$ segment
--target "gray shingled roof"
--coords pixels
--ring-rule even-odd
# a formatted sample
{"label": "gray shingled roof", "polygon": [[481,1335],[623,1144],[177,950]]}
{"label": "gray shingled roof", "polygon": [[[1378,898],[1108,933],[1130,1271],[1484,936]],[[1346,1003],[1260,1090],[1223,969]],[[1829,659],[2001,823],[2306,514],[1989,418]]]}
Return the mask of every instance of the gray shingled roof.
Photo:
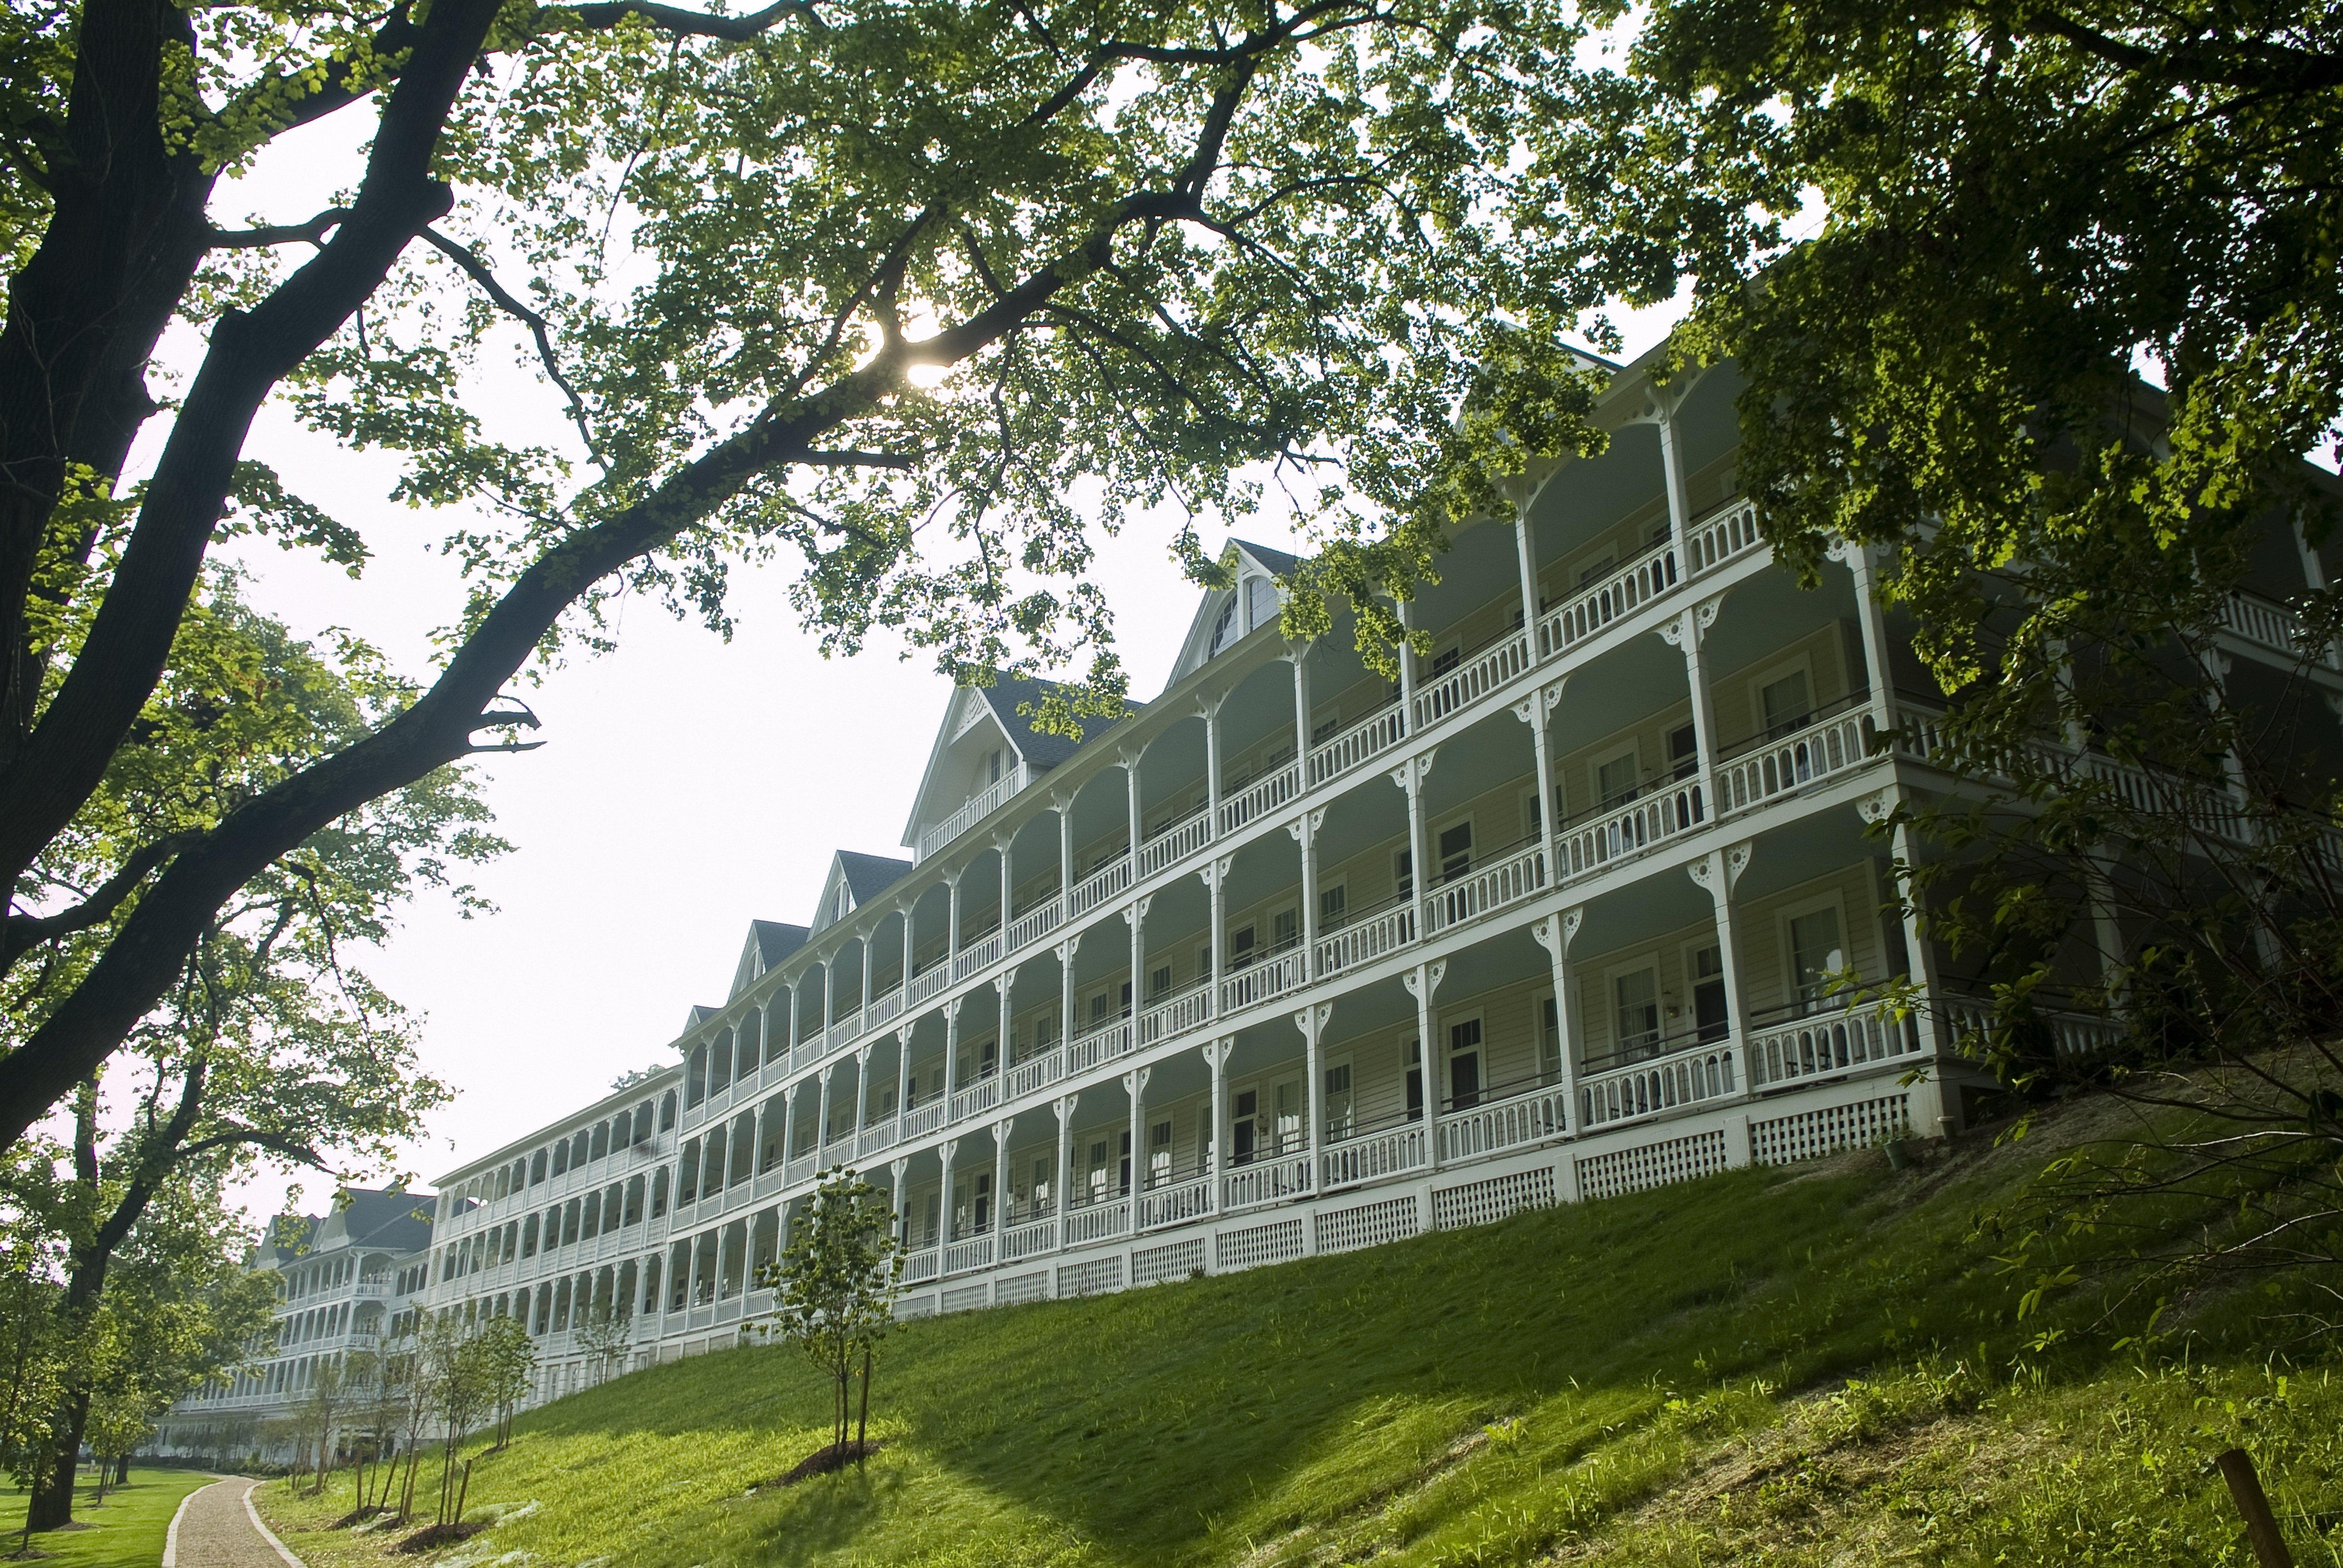
{"label": "gray shingled roof", "polygon": [[807,927],[781,922],[752,919],[751,934],[757,945],[762,969],[768,972],[805,943],[810,934]]}
{"label": "gray shingled roof", "polygon": [[1280,578],[1288,575],[1301,564],[1300,558],[1288,553],[1242,540],[1232,540],[1243,550]]}
{"label": "gray shingled roof", "polygon": [[841,849],[837,851],[837,857],[851,897],[858,907],[880,894],[912,870],[915,865],[911,860]]}
{"label": "gray shingled roof", "polygon": [[[1030,702],[1038,707],[1045,697],[1062,689],[1061,683],[1014,678],[996,670],[993,685],[980,689],[1002,726],[1026,759],[1040,768],[1052,768],[1071,758],[1078,750],[1122,721],[1120,718],[1091,717],[1080,719],[1082,735],[1079,740],[1033,729],[1031,720],[1019,713],[1020,707]],[[1143,705],[1134,701],[1128,704],[1128,713],[1135,715]]]}

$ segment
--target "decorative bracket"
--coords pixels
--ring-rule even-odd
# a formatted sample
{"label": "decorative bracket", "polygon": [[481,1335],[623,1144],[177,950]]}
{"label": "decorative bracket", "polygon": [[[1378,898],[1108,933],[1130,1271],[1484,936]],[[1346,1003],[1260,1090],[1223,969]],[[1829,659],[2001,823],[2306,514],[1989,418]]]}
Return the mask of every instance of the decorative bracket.
{"label": "decorative bracket", "polygon": [[1332,1003],[1320,1003],[1304,1009],[1293,1014],[1293,1021],[1309,1044],[1315,1045],[1322,1037],[1324,1029],[1331,1017]]}
{"label": "decorative bracket", "polygon": [[1892,814],[1898,803],[1895,790],[1882,789],[1859,799],[1855,805],[1859,815],[1865,823],[1875,825],[1884,820]]}
{"label": "decorative bracket", "polygon": [[1409,759],[1390,773],[1393,783],[1412,793],[1421,789],[1423,780],[1431,770],[1438,749],[1434,748]]}
{"label": "decorative bracket", "polygon": [[1141,897],[1122,910],[1121,914],[1127,924],[1135,926],[1145,918],[1151,901],[1152,894]]}
{"label": "decorative bracket", "polygon": [[1151,1073],[1151,1069],[1142,1067],[1122,1074],[1123,1082],[1134,1103],[1138,1102],[1143,1093]]}
{"label": "decorative bracket", "polygon": [[1070,1119],[1078,1097],[1071,1095],[1059,1096],[1053,1102],[1052,1107],[1062,1131]]}
{"label": "decorative bracket", "polygon": [[1235,1043],[1233,1039],[1225,1037],[1206,1042],[1200,1048],[1206,1064],[1216,1072],[1223,1066],[1232,1053]]}

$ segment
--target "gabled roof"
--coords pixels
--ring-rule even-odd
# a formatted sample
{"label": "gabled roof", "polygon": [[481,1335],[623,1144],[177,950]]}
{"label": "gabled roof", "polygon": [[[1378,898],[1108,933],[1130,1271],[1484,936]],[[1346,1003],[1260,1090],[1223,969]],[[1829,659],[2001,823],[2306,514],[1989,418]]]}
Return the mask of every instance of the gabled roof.
{"label": "gabled roof", "polygon": [[1242,596],[1246,579],[1285,578],[1302,564],[1300,558],[1287,552],[1232,538],[1228,546],[1238,554],[1236,583],[1231,588],[1208,590],[1202,598],[1165,685],[1168,689],[1212,658],[1214,636],[1223,611],[1235,605],[1242,614]]}
{"label": "gabled roof", "polygon": [[854,903],[858,906],[880,895],[913,869],[913,862],[908,859],[841,849],[836,852],[837,867],[846,882]]}
{"label": "gabled roof", "polygon": [[762,920],[752,920],[743,946],[729,995],[736,997],[762,975],[771,970],[804,944],[810,933],[807,927]]}
{"label": "gabled roof", "polygon": [[1302,558],[1288,553],[1241,540],[1232,540],[1239,549],[1272,575],[1280,577],[1290,576],[1302,563]]}
{"label": "gabled roof", "polygon": [[[902,842],[916,844],[922,812],[945,751],[961,734],[988,716],[997,724],[1010,749],[1036,772],[1055,768],[1143,709],[1143,704],[1128,700],[1122,715],[1078,718],[1079,739],[1041,731],[1019,709],[1029,704],[1038,708],[1047,696],[1067,689],[1064,683],[1017,677],[993,669],[991,685],[957,689],[940,720],[927,764],[916,790]],[[904,872],[910,869],[910,862],[900,862]]]}
{"label": "gabled roof", "polygon": [[722,1007],[705,1004],[695,1004],[689,1010],[684,1029],[686,1032],[697,1028],[704,1021],[722,1012]]}

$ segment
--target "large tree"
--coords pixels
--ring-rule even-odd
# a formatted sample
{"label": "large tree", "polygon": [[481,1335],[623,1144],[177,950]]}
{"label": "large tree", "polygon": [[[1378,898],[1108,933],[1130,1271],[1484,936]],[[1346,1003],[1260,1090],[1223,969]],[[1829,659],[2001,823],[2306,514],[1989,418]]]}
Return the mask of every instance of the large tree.
{"label": "large tree", "polygon": [[[1094,706],[1120,698],[1104,606],[1082,578],[1092,535],[1162,502],[1226,517],[1259,502],[1249,463],[1331,528],[1330,588],[1356,593],[1369,635],[1396,629],[1367,595],[1429,567],[1443,518],[1489,498],[1478,454],[1511,467],[1582,438],[1588,390],[1552,332],[1574,309],[1510,242],[1541,204],[1517,156],[1532,85],[1567,67],[1579,31],[1556,0],[782,0],[742,16],[639,1],[433,0],[429,6],[267,0],[184,9],[165,0],[63,0],[0,20],[11,276],[0,392],[0,868],[16,879],[76,822],[152,698],[209,552],[228,529],[266,532],[359,566],[369,540],[294,495],[243,450],[256,413],[274,397],[340,442],[398,453],[404,500],[464,508],[448,531],[470,580],[435,678],[408,703],[189,838],[137,847],[96,892],[134,904],[95,962],[0,1061],[0,1143],[20,1137],[131,1034],[236,890],[337,819],[535,721],[503,693],[531,660],[605,635],[599,608],[618,590],[649,588],[722,625],[728,571],[786,555],[802,612],[840,652],[889,628],[966,679],[997,664],[1075,670]],[[368,116],[365,166],[308,210],[240,221],[216,212],[222,182],[302,128],[332,116]],[[566,449],[496,440],[471,367],[510,332],[574,430]],[[149,378],[161,334],[176,321],[203,336],[202,358],[161,411]],[[126,481],[132,437],[166,421],[151,476]],[[76,919],[72,901],[23,912]]]}

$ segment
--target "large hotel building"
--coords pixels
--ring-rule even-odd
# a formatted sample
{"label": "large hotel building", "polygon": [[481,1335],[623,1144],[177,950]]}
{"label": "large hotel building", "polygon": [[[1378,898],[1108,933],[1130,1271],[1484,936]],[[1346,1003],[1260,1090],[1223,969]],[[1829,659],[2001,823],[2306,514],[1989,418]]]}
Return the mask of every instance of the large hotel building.
{"label": "large hotel building", "polygon": [[[1896,912],[1889,861],[1913,847],[1878,829],[1898,800],[1953,787],[1898,730],[1925,732],[1927,681],[1861,549],[1838,548],[1811,588],[1776,562],[1735,482],[1737,380],[1729,366],[1663,388],[1635,365],[1617,370],[1600,408],[1610,448],[1546,475],[1513,518],[1467,527],[1405,614],[1431,643],[1390,681],[1363,666],[1345,629],[1305,646],[1279,634],[1281,554],[1239,545],[1233,589],[1206,593],[1161,695],[1074,741],[1032,731],[1016,682],[954,692],[910,809],[902,857],[838,851],[806,924],[750,923],[727,999],[693,1009],[667,1065],[445,1175],[424,1244],[351,1277],[391,1282],[374,1326],[407,1311],[518,1316],[539,1339],[545,1399],[590,1379],[576,1334],[589,1313],[629,1319],[635,1366],[728,1344],[769,1304],[754,1281],[824,1170],[850,1166],[892,1196],[908,1251],[904,1316],[1118,1291],[1361,1247],[1741,1167],[1955,1129],[1981,1078],[1950,1049],[1963,990],[1946,959]],[[2278,682],[2298,673],[2286,598],[2318,578],[2310,551],[2274,548],[2224,638],[2239,677]],[[1850,973],[1871,984],[1909,975],[1926,1004],[1903,1014],[1832,983]],[[281,1346],[297,1360],[355,1343],[356,1319],[338,1340]],[[221,1414],[232,1392],[185,1406],[174,1421]]]}

